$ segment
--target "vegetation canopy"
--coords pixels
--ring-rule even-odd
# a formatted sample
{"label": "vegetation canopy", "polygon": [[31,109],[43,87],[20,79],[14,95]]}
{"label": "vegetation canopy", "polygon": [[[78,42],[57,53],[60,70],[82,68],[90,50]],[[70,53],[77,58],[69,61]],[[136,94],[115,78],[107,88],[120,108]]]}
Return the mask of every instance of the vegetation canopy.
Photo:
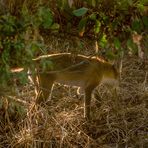
{"label": "vegetation canopy", "polygon": [[[96,40],[98,44],[100,49],[105,49],[105,53],[109,58],[113,58],[120,54],[122,51],[126,52],[131,49],[133,53],[137,53],[138,49],[137,42],[134,42],[133,39],[134,31],[140,36],[142,36],[143,41],[147,40],[148,19],[147,14],[147,0],[132,0],[128,1],[122,0],[121,1],[115,0],[85,0],[81,1],[75,0],[52,0],[48,1],[44,0],[40,1],[34,1],[22,0],[20,1],[16,0],[2,1],[0,3],[1,10],[0,14],[0,50],[1,66],[0,70],[1,76],[1,82],[9,78],[9,72],[12,67],[23,66],[23,67],[27,66],[35,55],[48,53],[47,49],[45,49],[41,35],[41,32],[45,31],[49,36],[51,33],[58,34],[68,34],[77,36],[83,38],[91,38],[91,40]],[[143,45],[147,43],[143,43]]]}

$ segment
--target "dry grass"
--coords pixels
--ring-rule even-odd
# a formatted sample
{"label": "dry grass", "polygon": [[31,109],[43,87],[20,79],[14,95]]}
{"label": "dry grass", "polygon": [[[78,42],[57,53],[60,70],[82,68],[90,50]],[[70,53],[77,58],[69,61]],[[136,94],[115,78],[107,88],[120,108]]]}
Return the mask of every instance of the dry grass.
{"label": "dry grass", "polygon": [[[135,147],[146,148],[148,144],[148,66],[148,61],[143,68],[142,61],[136,58],[138,57],[126,57],[123,62],[123,70],[120,90],[118,90],[118,96],[116,97],[111,95],[111,94],[105,86],[100,86],[94,93],[92,103],[92,108],[91,112],[92,116],[92,121],[86,121],[83,117],[83,95],[76,96],[76,88],[63,87],[57,84],[54,89],[52,99],[43,107],[34,105],[35,100],[34,87],[29,84],[25,86],[17,85],[14,91],[16,95],[13,95],[7,91],[2,92],[3,98],[0,91],[0,148],[53,148],[85,148],[89,147],[94,148],[112,148],[116,147],[120,148],[125,147]],[[45,44],[47,44],[47,53],[66,52],[70,52],[68,51],[76,52],[88,55],[94,53],[92,45],[93,44],[90,40],[84,41],[70,36],[58,38],[46,35]],[[27,9],[35,11],[41,3],[45,3],[48,1],[42,0],[40,4],[37,0],[33,1],[27,0],[9,0],[3,1],[5,6],[3,11],[9,10],[13,15],[18,15],[23,5],[27,5]]]}
{"label": "dry grass", "polygon": [[[35,99],[34,88],[30,83],[25,86],[17,86],[17,92],[15,96],[7,95],[1,99],[0,106],[0,147],[20,148],[24,147],[31,148],[52,148],[50,147],[59,148],[79,148],[89,147],[96,148],[129,147],[135,147],[146,148],[148,144],[148,78],[147,74],[148,70],[148,62],[143,66],[141,61],[136,57],[126,57],[123,61],[123,69],[120,89],[117,97],[113,96],[105,86],[100,86],[94,91],[92,103],[92,108],[91,112],[92,116],[92,121],[86,121],[83,117],[83,95],[76,95],[76,88],[64,87],[58,84],[55,85],[52,98],[45,107],[37,106],[34,103]],[[54,50],[56,52],[63,51],[61,52],[69,51],[71,44],[66,42],[69,39],[65,39],[65,42],[61,40],[58,41],[51,38],[48,45],[49,53]],[[85,53],[88,55],[92,53],[91,48],[89,43],[86,43],[81,53]]]}

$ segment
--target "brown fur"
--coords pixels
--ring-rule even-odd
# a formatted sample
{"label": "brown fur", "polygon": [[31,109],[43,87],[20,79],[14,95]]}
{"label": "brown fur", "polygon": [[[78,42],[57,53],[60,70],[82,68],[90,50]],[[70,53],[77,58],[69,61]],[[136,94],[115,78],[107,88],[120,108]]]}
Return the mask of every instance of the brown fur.
{"label": "brown fur", "polygon": [[[94,58],[81,55],[77,55],[75,56],[69,53],[58,53],[60,54],[55,54],[44,56],[39,57],[33,60],[34,61],[37,74],[36,76],[32,78],[34,82],[37,86],[37,103],[45,102],[48,98],[52,90],[52,85],[53,87],[54,82],[58,82],[62,84],[65,84],[73,86],[78,86],[82,88],[84,90],[85,94],[85,109],[84,114],[85,112],[85,117],[89,118],[90,116],[90,108],[91,96],[92,92],[96,86],[98,86],[101,82],[106,83],[112,86],[116,86],[118,82],[118,73],[115,67],[109,63],[99,59],[100,58]],[[46,65],[45,63],[45,62],[50,61],[51,63]],[[43,66],[41,63],[45,64],[46,66]]]}

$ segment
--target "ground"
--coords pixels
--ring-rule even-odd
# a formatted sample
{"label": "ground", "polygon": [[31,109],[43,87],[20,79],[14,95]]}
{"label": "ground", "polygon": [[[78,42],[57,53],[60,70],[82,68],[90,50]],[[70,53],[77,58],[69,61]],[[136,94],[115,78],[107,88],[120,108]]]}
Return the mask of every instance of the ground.
{"label": "ground", "polygon": [[[53,147],[56,148],[80,148],[89,147],[94,148],[135,147],[146,148],[148,144],[148,71],[148,62],[140,59],[136,56],[132,56],[126,55],[123,60],[123,65],[120,88],[117,97],[113,96],[105,86],[99,86],[94,92],[91,107],[91,112],[92,120],[88,121],[83,118],[83,95],[77,95],[76,88],[62,86],[58,84],[55,85],[53,92],[52,99],[44,107],[35,105],[35,99],[34,86],[30,83],[28,83],[24,86],[16,86],[16,91],[15,95],[10,94],[2,97],[0,105],[0,147],[20,147],[38,148],[42,147],[49,148]],[[49,52],[51,51],[55,53],[60,51],[61,52],[69,51],[71,43],[60,40],[59,41],[52,39],[48,46]],[[88,55],[94,52],[92,46],[88,43],[84,47],[80,52],[80,53]],[[54,46],[54,51],[52,50]]]}

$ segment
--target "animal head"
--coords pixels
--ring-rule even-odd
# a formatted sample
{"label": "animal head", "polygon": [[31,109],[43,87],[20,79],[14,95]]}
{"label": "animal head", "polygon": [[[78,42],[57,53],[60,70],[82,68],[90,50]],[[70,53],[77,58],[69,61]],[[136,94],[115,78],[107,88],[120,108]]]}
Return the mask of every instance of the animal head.
{"label": "animal head", "polygon": [[111,88],[117,88],[119,85],[119,80],[120,76],[119,71],[115,66],[116,65],[112,65],[108,63],[107,62],[105,67],[104,65],[104,72],[102,80],[102,83],[106,85]]}

